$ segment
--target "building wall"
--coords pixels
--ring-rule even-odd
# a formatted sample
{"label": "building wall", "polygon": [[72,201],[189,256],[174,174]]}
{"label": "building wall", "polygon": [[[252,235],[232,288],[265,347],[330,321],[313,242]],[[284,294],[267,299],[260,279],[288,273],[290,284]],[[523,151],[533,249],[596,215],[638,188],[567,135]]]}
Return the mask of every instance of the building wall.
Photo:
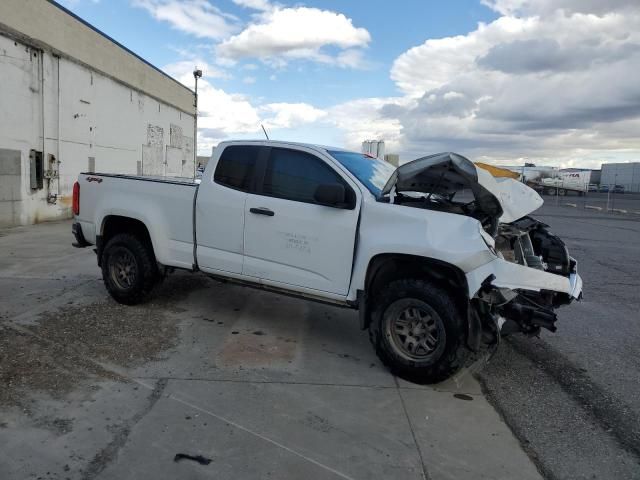
{"label": "building wall", "polygon": [[[28,224],[70,216],[72,186],[79,172],[92,170],[101,172],[193,176],[193,99],[191,95],[191,112],[176,107],[171,94],[167,103],[145,92],[72,58],[18,39],[11,33],[0,33],[0,225]],[[44,169],[51,178],[44,180],[42,189],[31,189],[31,150],[43,152]],[[108,55],[121,51],[120,47],[112,44],[112,51],[98,51],[95,55]],[[188,89],[171,82],[166,88],[189,93]],[[14,0],[2,0],[0,10],[4,10]],[[138,60],[148,71],[152,68]],[[0,22],[6,20],[0,11]],[[157,78],[163,75],[153,70]],[[75,42],[83,43],[80,36]]]}
{"label": "building wall", "polygon": [[630,192],[640,192],[640,162],[635,162],[631,163],[608,163],[602,164],[600,184],[603,185],[614,185],[616,184],[625,186],[625,191]]}
{"label": "building wall", "polygon": [[100,72],[106,76],[121,82],[188,113],[194,114],[193,92],[95,29],[54,2],[43,0],[0,0],[0,30],[39,48],[49,50],[56,54]]}

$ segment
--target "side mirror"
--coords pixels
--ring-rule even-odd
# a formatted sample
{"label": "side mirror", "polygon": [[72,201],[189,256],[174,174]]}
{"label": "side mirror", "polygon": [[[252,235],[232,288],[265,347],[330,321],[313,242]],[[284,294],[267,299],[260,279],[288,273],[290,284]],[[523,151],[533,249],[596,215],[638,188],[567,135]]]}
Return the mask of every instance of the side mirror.
{"label": "side mirror", "polygon": [[322,205],[338,208],[347,208],[345,186],[338,183],[333,183],[331,184],[324,184],[318,185],[314,194],[314,198],[316,202]]}

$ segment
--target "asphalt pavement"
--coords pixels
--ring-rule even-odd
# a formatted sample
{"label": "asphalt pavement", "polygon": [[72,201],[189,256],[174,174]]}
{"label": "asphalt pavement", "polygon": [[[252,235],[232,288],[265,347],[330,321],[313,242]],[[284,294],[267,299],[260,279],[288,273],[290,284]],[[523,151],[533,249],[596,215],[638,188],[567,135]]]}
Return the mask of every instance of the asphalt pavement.
{"label": "asphalt pavement", "polygon": [[547,478],[614,478],[619,479],[640,478],[640,224],[640,218],[629,215],[614,215],[562,206],[556,207],[548,203],[533,216],[545,222],[566,241],[570,254],[578,260],[578,267],[584,281],[584,301],[560,309],[557,333],[543,332],[540,339],[527,339],[516,336],[505,340],[496,356],[480,375],[490,399],[502,414]]}

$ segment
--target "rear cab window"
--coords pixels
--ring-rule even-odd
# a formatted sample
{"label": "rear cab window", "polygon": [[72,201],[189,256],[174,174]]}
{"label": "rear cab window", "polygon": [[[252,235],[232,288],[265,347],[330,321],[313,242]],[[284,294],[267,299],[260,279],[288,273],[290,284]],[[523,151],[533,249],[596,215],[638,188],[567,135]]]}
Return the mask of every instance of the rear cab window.
{"label": "rear cab window", "polygon": [[247,192],[254,190],[254,181],[256,168],[258,157],[262,147],[257,145],[230,145],[224,149],[218,162],[214,175],[214,181],[219,184],[235,189]]}

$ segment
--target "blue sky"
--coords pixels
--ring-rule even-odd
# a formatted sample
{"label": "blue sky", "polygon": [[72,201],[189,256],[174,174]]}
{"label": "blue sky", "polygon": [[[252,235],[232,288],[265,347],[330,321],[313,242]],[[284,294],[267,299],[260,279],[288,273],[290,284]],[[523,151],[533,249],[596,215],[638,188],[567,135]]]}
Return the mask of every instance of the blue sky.
{"label": "blue sky", "polygon": [[[305,3],[310,6],[342,13],[353,20],[354,25],[365,28],[370,32],[372,40],[366,52],[366,60],[370,63],[364,71],[328,67],[305,62],[275,70],[279,81],[270,83],[269,76],[275,73],[273,69],[251,61],[245,61],[233,69],[233,78],[217,80],[217,84],[258,98],[263,97],[275,102],[308,102],[323,108],[359,96],[390,96],[399,94],[388,73],[394,60],[407,49],[428,39],[463,34],[474,29],[479,21],[491,21],[497,17],[496,13],[476,0],[461,0],[454,2],[415,0],[402,0],[402,8],[398,8],[396,3],[385,0],[353,1],[322,0]],[[60,3],[82,18],[159,68],[182,58],[179,52],[190,51],[207,58],[210,46],[207,41],[173,28],[169,23],[155,21],[144,9],[132,7],[128,0],[91,1],[73,0]],[[249,22],[252,11],[237,5],[230,0],[219,0],[210,2],[225,11]],[[256,77],[256,83],[249,85],[241,82],[247,76]],[[258,70],[242,70],[247,63],[258,66]],[[301,2],[290,2],[292,6]]]}
{"label": "blue sky", "polygon": [[594,165],[601,160],[630,160],[638,157],[637,129],[640,117],[639,83],[630,80],[640,68],[639,50],[640,8],[634,0],[587,2],[580,0],[458,0],[451,3],[433,0],[369,1],[310,0],[300,2],[253,0],[65,0],[61,4],[158,67],[192,87],[191,71],[196,63],[205,71],[201,93],[200,152],[205,153],[221,139],[257,137],[263,122],[275,138],[334,144],[356,148],[363,139],[381,138],[405,160],[434,151],[455,150],[473,157],[507,164],[524,160],[563,165]]}

